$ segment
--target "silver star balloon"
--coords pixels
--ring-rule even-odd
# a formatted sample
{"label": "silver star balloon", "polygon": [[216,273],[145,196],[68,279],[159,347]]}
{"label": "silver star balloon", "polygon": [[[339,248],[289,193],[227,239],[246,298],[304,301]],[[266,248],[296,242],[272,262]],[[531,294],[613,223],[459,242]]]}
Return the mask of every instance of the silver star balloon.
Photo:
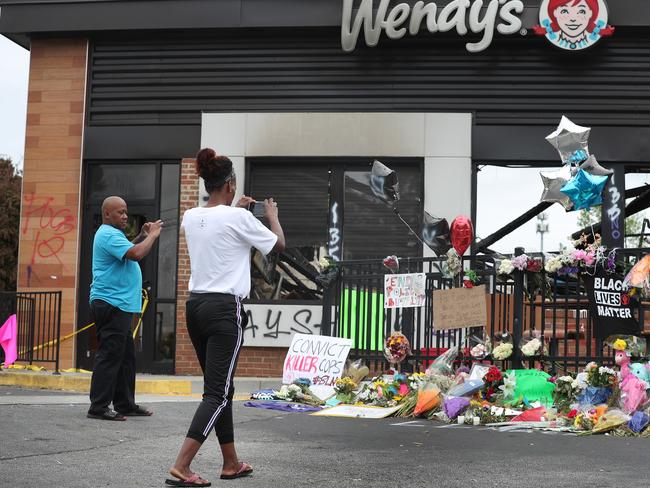
{"label": "silver star balloon", "polygon": [[542,195],[540,201],[545,202],[557,202],[563,205],[566,211],[572,210],[573,204],[571,199],[559,190],[572,178],[570,166],[566,165],[558,171],[540,172],[541,177],[544,185],[544,190]]}
{"label": "silver star balloon", "polygon": [[596,159],[594,155],[591,155],[585,162],[580,165],[580,169],[581,169],[592,175],[599,176],[605,176],[613,174],[613,170],[602,167]]}
{"label": "silver star balloon", "polygon": [[547,136],[546,139],[559,153],[562,160],[563,164],[572,164],[576,166],[586,160],[589,156],[588,141],[591,128],[579,126],[563,115],[560,123],[555,131]]}

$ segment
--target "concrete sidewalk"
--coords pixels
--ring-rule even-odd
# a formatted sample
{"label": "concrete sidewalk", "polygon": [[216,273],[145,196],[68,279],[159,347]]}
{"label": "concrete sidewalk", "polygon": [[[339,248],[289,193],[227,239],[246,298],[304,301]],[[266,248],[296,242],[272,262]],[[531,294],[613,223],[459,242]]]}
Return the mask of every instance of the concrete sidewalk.
{"label": "concrete sidewalk", "polygon": [[[56,374],[46,371],[38,371],[3,369],[0,372],[0,385],[53,390],[60,390],[85,393],[89,392],[91,373],[64,373]],[[182,376],[139,374],[136,377],[136,392],[140,394],[200,396],[203,391],[203,376]],[[250,393],[256,390],[268,388],[279,389],[282,383],[282,378],[256,378],[236,377],[234,382],[236,399],[245,399],[250,397]]]}

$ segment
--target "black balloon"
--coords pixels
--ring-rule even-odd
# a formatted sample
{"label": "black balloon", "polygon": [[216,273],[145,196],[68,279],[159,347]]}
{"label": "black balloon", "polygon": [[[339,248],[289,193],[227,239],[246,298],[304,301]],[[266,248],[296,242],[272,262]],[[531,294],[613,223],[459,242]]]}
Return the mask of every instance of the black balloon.
{"label": "black balloon", "polygon": [[376,196],[387,202],[395,202],[399,201],[398,179],[397,173],[389,168],[379,161],[375,160],[372,167],[370,179],[371,189]]}
{"label": "black balloon", "polygon": [[428,212],[424,212],[422,232],[422,241],[428,246],[438,255],[444,255],[451,248],[450,229],[448,222],[445,218],[439,218],[431,216]]}

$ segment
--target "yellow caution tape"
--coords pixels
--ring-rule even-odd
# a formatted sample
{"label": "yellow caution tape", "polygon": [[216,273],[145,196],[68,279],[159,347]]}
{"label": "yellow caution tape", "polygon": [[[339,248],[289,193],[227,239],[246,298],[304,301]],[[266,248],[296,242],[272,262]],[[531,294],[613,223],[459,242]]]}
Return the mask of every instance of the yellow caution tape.
{"label": "yellow caution tape", "polygon": [[142,291],[143,298],[142,309],[139,319],[134,331],[133,332],[133,338],[134,340],[138,331],[138,330],[142,323],[142,318],[147,308],[149,300],[149,298],[147,290],[143,288]]}
{"label": "yellow caution tape", "polygon": [[5,368],[10,369],[22,370],[39,371],[43,371],[47,370],[43,367],[34,365],[24,365],[16,363],[14,363]]}
{"label": "yellow caution tape", "polygon": [[60,370],[61,372],[68,373],[81,373],[90,374],[93,372],[88,370],[77,368],[67,368],[69,369]]}
{"label": "yellow caution tape", "polygon": [[[70,333],[59,339],[54,339],[41,345],[35,346],[31,351],[34,352],[50,347],[63,342],[92,327],[96,323],[94,322]],[[149,297],[146,289],[142,289],[142,293],[143,299],[142,308],[139,319],[133,334],[133,338],[135,339],[138,330],[142,323],[142,318],[147,308],[149,301]],[[29,349],[20,351],[19,355],[24,355]],[[14,368],[17,369],[24,369],[22,368]]]}

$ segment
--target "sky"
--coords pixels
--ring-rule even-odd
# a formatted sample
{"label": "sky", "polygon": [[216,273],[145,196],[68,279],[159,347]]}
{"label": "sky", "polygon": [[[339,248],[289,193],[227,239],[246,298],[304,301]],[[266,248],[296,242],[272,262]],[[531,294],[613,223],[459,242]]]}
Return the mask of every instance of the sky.
{"label": "sky", "polygon": [[24,149],[28,84],[29,58],[29,52],[3,36],[0,36],[0,155],[9,156],[18,167],[22,168]]}
{"label": "sky", "polygon": [[[492,167],[485,167],[479,172],[478,181],[477,214],[476,234],[481,237],[486,237],[528,210],[538,203],[543,187],[539,173],[542,169]],[[29,63],[29,52],[0,35],[0,154],[10,157],[21,168],[23,162]],[[560,204],[555,204],[546,211],[550,231],[544,235],[544,251],[558,250],[561,244],[566,246],[570,243],[568,237],[572,233],[577,230],[577,212],[566,213]],[[490,247],[501,253],[513,253],[515,247],[521,246],[528,252],[540,251],[540,235],[536,233],[536,218],[526,224]],[[626,188],[636,187],[650,182],[649,175],[629,174],[626,178]],[[556,127],[548,127],[548,133],[552,132]],[[543,132],[539,137],[544,137],[548,134]],[[554,169],[560,169],[559,159],[558,164]],[[599,137],[607,136],[600,133]]]}

